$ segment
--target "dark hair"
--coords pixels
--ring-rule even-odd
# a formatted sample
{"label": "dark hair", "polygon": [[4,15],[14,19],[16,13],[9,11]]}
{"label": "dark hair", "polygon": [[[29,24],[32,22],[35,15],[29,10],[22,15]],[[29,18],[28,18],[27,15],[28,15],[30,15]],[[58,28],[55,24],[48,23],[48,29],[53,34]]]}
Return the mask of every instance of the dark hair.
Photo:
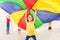
{"label": "dark hair", "polygon": [[[32,21],[34,21],[34,18],[32,16]],[[27,22],[29,22],[28,17],[27,18]],[[33,16],[30,14],[29,14],[29,15]]]}

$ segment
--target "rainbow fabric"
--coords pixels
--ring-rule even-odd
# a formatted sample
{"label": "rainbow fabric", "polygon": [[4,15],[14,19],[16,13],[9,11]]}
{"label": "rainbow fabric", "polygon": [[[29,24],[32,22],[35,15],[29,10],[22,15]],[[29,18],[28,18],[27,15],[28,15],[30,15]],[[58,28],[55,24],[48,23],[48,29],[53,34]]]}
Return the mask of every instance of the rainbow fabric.
{"label": "rainbow fabric", "polygon": [[28,9],[27,13],[28,15],[27,16],[30,14],[34,17],[35,10],[34,12],[35,9],[37,13],[36,23],[35,21],[35,27],[36,29],[40,27],[42,26],[40,25],[43,25],[45,23],[52,22],[50,21],[56,20],[60,20],[60,1],[58,0],[0,0],[0,7],[7,12],[9,13],[7,14],[11,14],[10,15],[13,19],[16,24],[23,29],[27,30],[26,29],[26,24],[24,18],[25,20],[24,14],[25,14],[27,9]]}

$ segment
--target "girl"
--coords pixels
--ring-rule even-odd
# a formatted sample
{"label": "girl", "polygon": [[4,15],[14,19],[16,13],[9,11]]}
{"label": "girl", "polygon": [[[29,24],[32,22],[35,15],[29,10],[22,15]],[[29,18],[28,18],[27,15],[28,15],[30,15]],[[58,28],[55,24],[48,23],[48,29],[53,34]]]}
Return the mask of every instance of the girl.
{"label": "girl", "polygon": [[18,26],[18,34],[20,34],[21,30],[20,26],[19,28]]}
{"label": "girl", "polygon": [[7,34],[9,34],[10,24],[10,16],[9,15],[5,16],[7,17],[7,21],[6,26],[7,24],[6,29]]}
{"label": "girl", "polygon": [[33,19],[31,15],[30,14],[27,18],[27,14],[25,14],[25,18],[26,24],[26,33],[27,37],[26,35],[26,40],[29,40],[29,38],[34,38],[32,39],[36,40],[36,33],[34,24],[36,19],[36,12],[34,17]]}
{"label": "girl", "polygon": [[48,27],[49,25],[48,30],[52,30],[51,23],[50,21],[48,24]]}

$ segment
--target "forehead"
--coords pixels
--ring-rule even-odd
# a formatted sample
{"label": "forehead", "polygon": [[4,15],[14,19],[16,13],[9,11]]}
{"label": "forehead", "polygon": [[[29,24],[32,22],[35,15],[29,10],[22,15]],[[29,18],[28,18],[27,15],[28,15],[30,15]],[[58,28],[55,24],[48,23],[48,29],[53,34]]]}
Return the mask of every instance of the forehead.
{"label": "forehead", "polygon": [[32,17],[30,14],[29,17]]}

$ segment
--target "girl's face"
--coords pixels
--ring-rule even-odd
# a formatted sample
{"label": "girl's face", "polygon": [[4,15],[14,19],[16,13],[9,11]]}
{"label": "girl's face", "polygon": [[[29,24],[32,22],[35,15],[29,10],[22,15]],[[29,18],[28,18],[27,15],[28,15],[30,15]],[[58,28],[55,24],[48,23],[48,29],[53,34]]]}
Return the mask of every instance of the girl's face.
{"label": "girl's face", "polygon": [[5,17],[10,18],[10,16],[8,15]]}
{"label": "girl's face", "polygon": [[32,21],[33,19],[31,15],[28,16],[28,21]]}

